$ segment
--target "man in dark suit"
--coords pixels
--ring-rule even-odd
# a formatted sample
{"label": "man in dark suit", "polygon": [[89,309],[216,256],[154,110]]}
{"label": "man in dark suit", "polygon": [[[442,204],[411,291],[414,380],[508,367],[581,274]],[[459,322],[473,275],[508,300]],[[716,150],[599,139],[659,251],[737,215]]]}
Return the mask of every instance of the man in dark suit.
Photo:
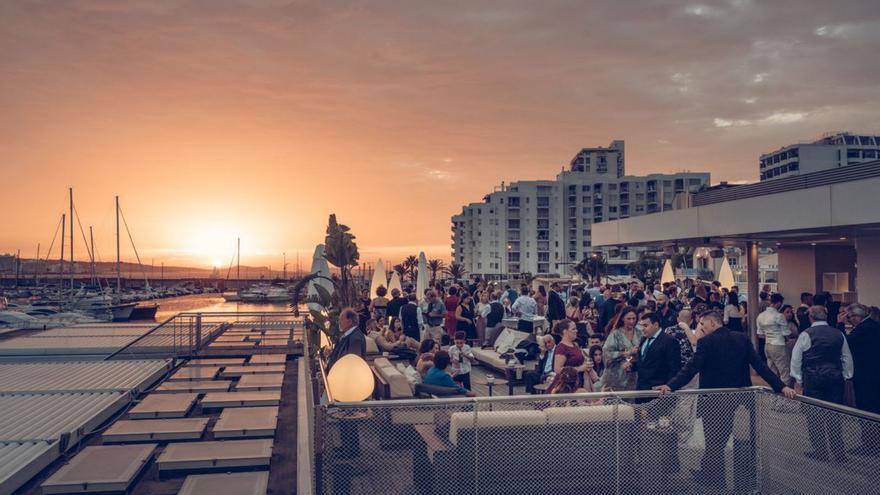
{"label": "man in dark suit", "polygon": [[551,290],[548,296],[547,309],[547,317],[549,328],[552,328],[554,322],[562,320],[566,318],[565,307],[565,303],[559,293],[560,289],[560,285],[554,282],[551,286]]}
{"label": "man in dark suit", "polygon": [[[794,390],[786,386],[768,367],[765,361],[760,358],[744,333],[734,332],[723,326],[723,317],[718,311],[708,311],[700,316],[700,326],[703,334],[698,343],[693,359],[666,384],[655,388],[664,393],[676,390],[686,385],[696,374],[700,373],[699,388],[704,389],[748,387],[752,385],[750,371],[750,365],[777,393],[782,392],[786,397],[794,398],[796,394]],[[700,483],[723,488],[725,468],[724,450],[732,431],[735,414],[740,405],[750,411],[751,418],[754,423],[754,407],[753,394],[735,394],[707,395],[699,399],[697,413],[703,420],[705,448],[700,470],[694,473],[694,479]],[[753,462],[755,448],[754,429],[752,424],[749,449]],[[754,483],[754,473],[741,473],[746,483]]]}
{"label": "man in dark suit", "polygon": [[640,322],[643,334],[639,348],[640,352],[632,364],[632,370],[638,372],[637,383],[637,390],[650,390],[654,387],[668,383],[677,375],[681,367],[681,351],[677,340],[663,332],[659,316],[655,313],[643,313]]}
{"label": "man in dark suit", "polygon": [[[847,309],[846,317],[853,326],[853,330],[847,338],[854,365],[853,384],[857,408],[880,415],[880,324],[870,318],[868,308],[860,304],[852,304]],[[880,433],[876,428],[866,422],[862,424],[862,444],[850,452],[859,455],[880,455],[880,448],[874,445]]]}
{"label": "man in dark suit", "polygon": [[366,342],[365,335],[359,329],[359,316],[353,308],[347,307],[340,312],[338,328],[344,332],[341,338],[334,347],[327,360],[327,372],[342,357],[348,354],[355,354],[363,358],[366,353]]}
{"label": "man in dark suit", "polygon": [[[650,390],[654,387],[668,383],[681,369],[681,353],[678,341],[664,332],[658,314],[649,312],[642,315],[640,321],[642,336],[637,356],[631,364],[626,362],[623,366],[637,372],[637,390]],[[662,464],[664,475],[679,471],[679,464],[677,444],[678,437],[674,431],[669,431],[660,437],[664,443]],[[656,400],[648,399],[637,399],[636,403],[652,402],[645,408],[651,420],[657,422],[662,416],[670,417],[675,404],[675,397],[662,397]]]}

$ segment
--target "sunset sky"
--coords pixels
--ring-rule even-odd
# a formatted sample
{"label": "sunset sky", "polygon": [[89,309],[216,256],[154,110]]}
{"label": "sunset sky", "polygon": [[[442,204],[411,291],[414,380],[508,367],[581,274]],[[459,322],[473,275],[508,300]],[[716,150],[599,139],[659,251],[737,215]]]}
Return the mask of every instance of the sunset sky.
{"label": "sunset sky", "polygon": [[503,181],[554,177],[580,148],[626,139],[628,173],[710,171],[713,181],[757,181],[757,155],[793,142],[811,140],[836,129],[880,134],[880,1],[829,2],[736,0],[698,3],[663,1],[430,1],[368,2],[48,0],[0,2],[0,253],[21,249],[23,257],[34,257],[38,241],[45,252],[73,186],[83,226],[94,225],[101,260],[114,258],[113,196],[118,194],[142,258],[168,264],[227,265],[241,235],[242,263],[280,266],[282,251],[292,260],[298,250],[306,267],[315,243],[322,241],[328,214],[333,212],[356,233],[364,258],[399,258],[423,249],[430,256],[449,258],[450,217]]}

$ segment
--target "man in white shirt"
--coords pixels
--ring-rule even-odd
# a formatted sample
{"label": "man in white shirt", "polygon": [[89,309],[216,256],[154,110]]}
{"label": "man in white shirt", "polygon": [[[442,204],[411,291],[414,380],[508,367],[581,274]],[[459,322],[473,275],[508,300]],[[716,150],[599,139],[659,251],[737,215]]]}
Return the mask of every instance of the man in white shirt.
{"label": "man in white shirt", "polygon": [[784,338],[790,334],[788,323],[784,315],[778,311],[782,307],[784,299],[781,294],[775,293],[770,296],[770,303],[766,310],[757,316],[757,330],[759,334],[763,333],[766,339],[765,352],[768,366],[775,372],[786,385],[790,385],[790,360]]}
{"label": "man in white shirt", "polygon": [[[814,305],[809,308],[808,315],[812,325],[800,334],[792,352],[791,367],[791,374],[803,387],[804,395],[837,404],[844,404],[844,380],[853,378],[853,360],[847,341],[842,332],[827,324],[827,311],[825,307]],[[806,453],[807,457],[823,462],[829,462],[829,451],[835,461],[840,462],[846,461],[839,414],[830,414],[819,416],[815,414],[806,414],[812,450]]]}
{"label": "man in white shirt", "polygon": [[521,288],[521,294],[514,302],[511,308],[514,313],[519,315],[522,317],[531,317],[535,315],[537,311],[537,304],[534,298],[529,295],[529,289],[526,285]]}

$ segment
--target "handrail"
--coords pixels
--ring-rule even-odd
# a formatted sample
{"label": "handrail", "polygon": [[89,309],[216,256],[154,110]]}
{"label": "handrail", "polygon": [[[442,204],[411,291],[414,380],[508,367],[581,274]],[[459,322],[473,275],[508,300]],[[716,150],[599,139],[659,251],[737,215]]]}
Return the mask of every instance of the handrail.
{"label": "handrail", "polygon": [[[328,406],[344,408],[354,407],[413,406],[435,403],[446,405],[455,404],[520,402],[529,397],[538,400],[547,396],[533,395],[516,395],[512,396],[474,397],[447,397],[427,399],[401,399],[355,402],[339,402],[329,401]],[[658,397],[665,394],[655,390],[645,390],[643,391],[624,391],[590,392],[552,395],[554,400],[615,398],[628,399],[651,397]],[[671,395],[703,395],[755,391],[768,391],[767,387],[751,386],[753,387],[707,389],[683,389],[672,393]]]}
{"label": "handrail", "polygon": [[109,360],[121,353],[133,345],[137,343],[148,336],[153,334],[156,331],[177,318],[181,314],[179,314],[169,318],[162,322],[158,325],[147,332],[121,348],[107,356],[104,360]]}
{"label": "handrail", "polygon": [[[364,404],[362,403],[335,403],[332,397],[332,394],[329,387],[327,385],[327,378],[324,361],[322,357],[318,355],[317,360],[319,366],[319,370],[321,374],[321,379],[324,386],[323,388],[327,396],[329,404],[343,404],[347,406],[350,405]],[[405,401],[388,401],[391,402],[407,402]]]}
{"label": "handrail", "polygon": [[[372,407],[388,407],[419,406],[423,407],[430,404],[448,405],[463,404],[488,404],[521,402],[530,398],[537,401],[548,398],[545,396],[522,395],[514,396],[472,397],[448,397],[428,399],[402,399],[354,402],[334,402],[328,387],[324,387],[328,395],[329,402],[326,406],[342,409]],[[642,391],[592,392],[553,395],[553,400],[586,400],[606,398],[631,399],[663,396],[661,392],[652,390]],[[847,406],[825,401],[802,395],[797,395],[793,400],[835,411],[855,416],[880,423],[880,415]],[[697,389],[682,389],[667,395],[683,396],[700,395],[712,395],[745,392],[758,392],[774,394],[771,388],[764,386],[752,386],[737,388]],[[323,372],[323,365],[321,365],[322,377],[326,384],[326,377]]]}

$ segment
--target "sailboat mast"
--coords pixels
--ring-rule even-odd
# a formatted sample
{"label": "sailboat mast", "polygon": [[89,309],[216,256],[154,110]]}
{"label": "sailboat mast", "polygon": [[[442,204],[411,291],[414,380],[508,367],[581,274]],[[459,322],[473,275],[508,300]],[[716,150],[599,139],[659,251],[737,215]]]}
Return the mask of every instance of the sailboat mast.
{"label": "sailboat mast", "polygon": [[286,252],[284,252],[283,255],[283,279],[286,280],[287,280],[287,267],[286,256]]}
{"label": "sailboat mast", "polygon": [[34,276],[35,286],[39,286],[39,271],[42,265],[40,261],[41,245],[39,242],[37,248],[36,267],[34,271]]}
{"label": "sailboat mast", "polygon": [[69,190],[69,198],[70,242],[70,286],[72,291],[74,287],[74,275],[75,271],[74,256],[74,228],[73,197],[73,192],[72,187]]}
{"label": "sailboat mast", "polygon": [[59,290],[63,289],[64,270],[64,266],[66,227],[66,214],[62,214],[61,228],[62,226],[61,239],[61,245],[59,263]]}
{"label": "sailboat mast", "polygon": [[97,280],[96,271],[95,258],[94,253],[95,253],[93,233],[93,228],[90,224],[89,228],[90,232],[90,248],[89,248],[91,264],[91,271],[92,283],[95,284]]}
{"label": "sailboat mast", "polygon": [[239,281],[239,286],[241,283],[241,276],[240,255],[240,238],[241,237],[237,238],[237,278]]}
{"label": "sailboat mast", "polygon": [[121,270],[120,247],[120,235],[119,212],[119,197],[115,195],[115,201],[116,209],[115,207],[116,221],[116,291],[117,295],[121,294]]}

